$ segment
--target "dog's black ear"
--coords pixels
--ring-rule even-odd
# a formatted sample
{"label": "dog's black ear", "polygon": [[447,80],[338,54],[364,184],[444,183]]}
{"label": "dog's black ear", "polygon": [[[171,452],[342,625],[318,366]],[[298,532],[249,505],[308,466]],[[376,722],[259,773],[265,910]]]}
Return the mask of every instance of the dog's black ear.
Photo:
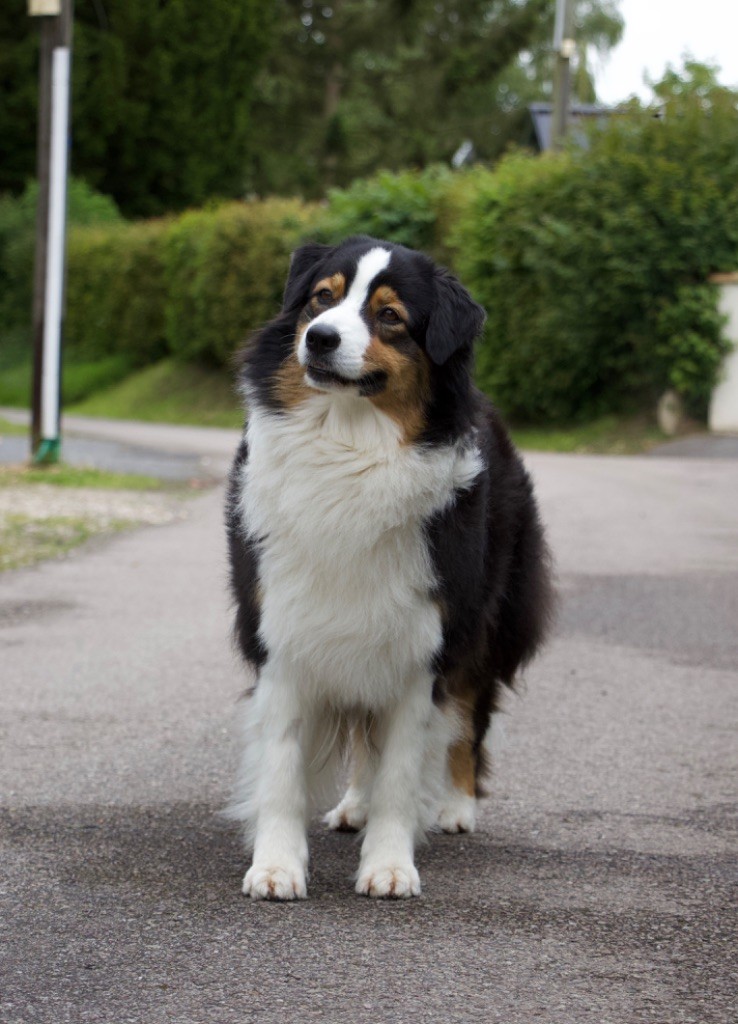
{"label": "dog's black ear", "polygon": [[334,247],[319,243],[307,243],[294,251],[291,258],[289,271],[283,298],[283,311],[287,311],[307,301],[307,289],[314,270],[317,264],[333,251]]}
{"label": "dog's black ear", "polygon": [[484,309],[474,301],[464,287],[453,276],[443,269],[437,269],[435,277],[435,301],[426,332],[426,351],[433,362],[441,366],[456,352],[466,346],[470,347],[481,332],[486,316]]}

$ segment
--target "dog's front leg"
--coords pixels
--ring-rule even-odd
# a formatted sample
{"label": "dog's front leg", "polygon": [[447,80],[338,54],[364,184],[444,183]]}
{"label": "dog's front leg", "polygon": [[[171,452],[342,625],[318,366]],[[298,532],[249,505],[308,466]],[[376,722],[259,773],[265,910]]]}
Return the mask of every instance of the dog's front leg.
{"label": "dog's front leg", "polygon": [[377,771],[374,781],[356,888],[357,892],[374,897],[391,897],[402,898],[420,894],[420,882],[413,858],[415,837],[421,826],[421,796],[422,770],[432,711],[432,681],[429,676],[415,680],[398,705],[384,716],[379,733],[380,750]]}
{"label": "dog's front leg", "polygon": [[306,830],[307,800],[303,740],[305,729],[296,689],[287,682],[265,675],[259,681],[255,698],[257,703],[258,733],[253,769],[255,773],[254,806],[255,833],[253,861],[243,880],[243,892],[253,899],[289,900],[306,897],[306,876],[308,857]]}

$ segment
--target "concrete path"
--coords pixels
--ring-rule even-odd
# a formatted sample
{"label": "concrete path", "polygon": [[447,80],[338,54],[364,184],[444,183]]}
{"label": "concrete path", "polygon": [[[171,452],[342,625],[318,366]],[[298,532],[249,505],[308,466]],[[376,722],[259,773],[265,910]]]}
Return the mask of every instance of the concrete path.
{"label": "concrete path", "polygon": [[[139,473],[169,480],[191,480],[214,481],[222,478],[226,473],[239,433],[235,430],[183,426],[65,415],[62,421],[62,458],[73,465],[89,465],[96,468],[125,473]],[[14,435],[0,438],[0,462],[22,462],[29,458],[29,443],[26,437]],[[27,410],[0,408],[0,418],[17,425],[26,426],[30,420]]]}
{"label": "concrete path", "polygon": [[233,711],[246,679],[229,649],[220,489],[193,500],[188,520],[121,536],[57,562],[0,577],[0,902],[0,1019],[6,1024],[225,1024],[229,1022],[430,1022],[734,1024],[738,991],[736,888],[738,656],[738,474],[731,460],[530,456],[558,564],[562,601],[557,635],[509,703],[504,744],[476,835],[432,838],[419,856],[424,895],[413,902],[373,902],[354,895],[350,879],[358,854],[355,839],[313,828],[310,900],[294,905],[252,904],[238,894],[244,863],[237,836],[216,818],[234,769]]}

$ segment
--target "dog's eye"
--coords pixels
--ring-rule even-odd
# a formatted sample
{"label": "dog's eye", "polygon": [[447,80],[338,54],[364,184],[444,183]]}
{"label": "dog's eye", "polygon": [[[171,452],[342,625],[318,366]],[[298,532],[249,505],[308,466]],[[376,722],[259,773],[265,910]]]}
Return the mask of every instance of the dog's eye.
{"label": "dog's eye", "polygon": [[320,303],[325,305],[330,303],[333,299],[333,295],[330,289],[324,288],[318,291],[314,296]]}
{"label": "dog's eye", "polygon": [[378,318],[385,323],[390,324],[397,324],[401,323],[401,318],[397,312],[391,307],[385,307],[378,313]]}

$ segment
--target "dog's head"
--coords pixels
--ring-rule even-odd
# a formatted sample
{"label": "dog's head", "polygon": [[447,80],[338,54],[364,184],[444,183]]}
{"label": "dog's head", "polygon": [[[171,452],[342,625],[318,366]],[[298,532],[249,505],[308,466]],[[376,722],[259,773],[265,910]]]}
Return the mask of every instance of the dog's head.
{"label": "dog's head", "polygon": [[453,276],[437,266],[426,256],[401,246],[358,235],[337,246],[309,244],[297,249],[292,258],[279,322],[284,340],[287,336],[283,326],[289,323],[288,351],[281,347],[282,365],[274,368],[280,404],[289,406],[316,392],[348,394],[367,399],[404,424],[410,415],[416,424],[411,434],[423,429],[420,421],[433,399],[435,382],[468,367],[472,346],[484,323],[484,311]]}
{"label": "dog's head", "polygon": [[423,353],[435,365],[442,365],[459,350],[470,349],[484,323],[484,313],[457,280],[416,251],[366,237],[353,238],[336,247],[308,244],[294,252],[284,296],[284,312],[299,311],[297,356],[309,382],[322,389],[359,387],[376,394],[398,370],[398,358],[414,361]]}

